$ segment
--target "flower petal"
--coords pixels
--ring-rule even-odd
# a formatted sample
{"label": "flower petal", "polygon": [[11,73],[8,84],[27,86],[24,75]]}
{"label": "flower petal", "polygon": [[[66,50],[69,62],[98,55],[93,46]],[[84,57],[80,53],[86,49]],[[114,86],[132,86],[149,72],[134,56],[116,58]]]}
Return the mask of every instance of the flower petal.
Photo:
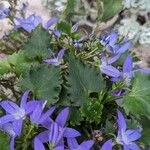
{"label": "flower petal", "polygon": [[67,138],[67,142],[70,149],[72,150],[78,148],[78,143],[76,139],[74,138]]}
{"label": "flower petal", "polygon": [[72,33],[76,32],[78,29],[79,25],[77,23],[73,25],[71,29]]}
{"label": "flower petal", "polygon": [[138,147],[139,146],[134,143],[127,145],[128,149],[129,150],[140,150],[140,148]]}
{"label": "flower petal", "polygon": [[123,146],[123,150],[130,150],[127,145],[124,144]]}
{"label": "flower petal", "polygon": [[41,133],[36,136],[42,143],[45,143],[49,141],[49,131],[48,130]]}
{"label": "flower petal", "polygon": [[126,129],[126,124],[125,119],[121,112],[118,110],[117,111],[118,117],[117,122],[120,130],[125,131]]}
{"label": "flower petal", "polygon": [[114,67],[110,65],[101,65],[100,67],[100,71],[105,74],[111,77],[116,77],[116,78],[120,76],[120,74],[121,74],[119,70]]}
{"label": "flower petal", "polygon": [[0,104],[1,105],[4,110],[5,108],[5,111],[11,114],[15,113],[16,112],[20,109],[18,105],[17,105],[13,102],[6,100],[7,101],[2,101]]}
{"label": "flower petal", "polygon": [[57,56],[59,58],[57,59],[63,58],[65,50],[65,48],[64,48],[60,50]]}
{"label": "flower petal", "polygon": [[119,45],[120,47],[116,52],[116,53],[120,53],[121,54],[128,50],[129,49],[133,47],[132,43],[130,41],[126,41],[124,42]]}
{"label": "flower petal", "polygon": [[52,30],[53,35],[54,35],[59,38],[61,36],[61,32],[57,30]]}
{"label": "flower petal", "polygon": [[60,20],[56,17],[52,17],[52,18],[48,20],[46,24],[43,26],[47,29],[58,22]]}
{"label": "flower petal", "polygon": [[64,145],[60,145],[56,147],[52,150],[64,150]]}
{"label": "flower petal", "polygon": [[141,137],[141,134],[136,130],[127,130],[126,133],[127,137],[129,142],[135,141]]}
{"label": "flower petal", "polygon": [[62,127],[64,127],[68,118],[69,112],[69,108],[68,107],[64,109],[58,114],[58,115],[55,121]]}
{"label": "flower petal", "polygon": [[125,60],[123,66],[123,71],[124,73],[129,72],[133,71],[132,70],[133,65],[133,61],[131,55],[128,55]]}
{"label": "flower petal", "polygon": [[81,135],[78,131],[72,128],[68,128],[68,126],[65,130],[64,135],[64,137],[71,138],[77,137]]}
{"label": "flower petal", "polygon": [[34,123],[39,124],[39,120],[41,116],[42,112],[42,106],[39,104],[38,104],[33,112],[30,116],[30,119],[32,123]]}
{"label": "flower petal", "polygon": [[20,119],[13,122],[14,133],[15,131],[16,135],[20,136],[22,131],[22,127],[23,121],[24,120]]}
{"label": "flower petal", "polygon": [[25,110],[26,110],[26,114],[29,114],[34,111],[38,104],[38,102],[34,100],[33,101],[27,102]]}
{"label": "flower petal", "polygon": [[102,146],[101,150],[112,150],[112,147],[113,143],[111,138],[110,140],[106,141]]}
{"label": "flower petal", "polygon": [[15,137],[11,137],[10,142],[10,150],[15,150],[15,147],[14,149],[15,145]]}
{"label": "flower petal", "polygon": [[47,118],[49,118],[56,108],[56,106],[52,106],[54,107],[51,107],[48,111],[41,115],[43,116],[40,118],[40,123],[45,122]]}
{"label": "flower petal", "polygon": [[109,57],[107,61],[109,65],[110,64],[111,64],[115,62],[120,58],[121,54],[116,54],[116,55]]}
{"label": "flower petal", "polygon": [[23,95],[21,101],[20,107],[23,108],[27,107],[26,106],[27,100],[29,93],[29,91],[26,91]]}
{"label": "flower petal", "polygon": [[59,135],[59,128],[57,124],[58,123],[52,123],[53,127],[53,131],[49,131],[52,132],[53,132],[51,143],[53,143],[55,145]]}
{"label": "flower petal", "polygon": [[6,124],[6,123],[14,121],[16,119],[11,115],[6,115],[0,118],[0,125]]}
{"label": "flower petal", "polygon": [[35,138],[34,141],[34,150],[45,150],[45,148],[42,142],[37,138]]}
{"label": "flower petal", "polygon": [[48,64],[56,65],[57,66],[61,64],[61,62],[59,62],[58,58],[53,58],[55,59],[47,59],[42,61]]}
{"label": "flower petal", "polygon": [[118,34],[116,32],[112,31],[109,36],[110,41],[109,39],[109,45],[113,46],[117,41],[118,37]]}
{"label": "flower petal", "polygon": [[87,140],[89,141],[85,141],[81,143],[78,147],[78,150],[90,150],[94,143],[94,141],[92,140]]}

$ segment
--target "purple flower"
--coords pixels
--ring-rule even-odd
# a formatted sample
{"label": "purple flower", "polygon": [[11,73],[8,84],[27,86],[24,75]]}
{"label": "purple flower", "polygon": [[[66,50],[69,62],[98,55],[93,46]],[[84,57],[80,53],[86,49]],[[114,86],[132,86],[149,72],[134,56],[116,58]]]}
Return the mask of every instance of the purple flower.
{"label": "purple flower", "polygon": [[111,65],[112,63],[119,59],[120,55],[121,54],[118,54],[112,57],[108,58],[106,56],[102,56],[101,60],[102,64],[100,66],[100,71],[105,74],[111,77],[119,77],[120,75],[120,71]]}
{"label": "purple flower", "polygon": [[56,118],[55,122],[53,121],[50,125],[49,130],[43,132],[36,136],[34,140],[34,149],[37,150],[38,150],[38,145],[40,145],[43,149],[43,150],[45,149],[43,143],[45,143],[49,142],[49,147],[50,147],[55,150],[59,149],[61,150],[61,149],[63,150],[64,148],[64,139],[63,139],[64,137],[68,139],[69,138],[74,138],[81,135],[80,134],[80,133],[74,129],[66,127],[65,125],[68,118],[69,113],[69,109],[67,108],[64,109],[60,112]]}
{"label": "purple flower", "polygon": [[30,119],[32,123],[39,125],[40,124],[47,128],[48,128],[50,124],[52,121],[52,119],[50,119],[51,114],[53,113],[56,107],[54,106],[49,109],[45,112],[42,111],[44,110],[46,103],[43,101],[45,100],[41,100],[41,101],[36,102],[38,103],[32,103],[33,106],[31,106],[35,108],[34,109],[30,115]]}
{"label": "purple flower", "polygon": [[115,82],[120,81],[124,79],[124,82],[128,85],[129,85],[132,78],[134,77],[136,71],[137,72],[146,73],[150,73],[150,70],[141,69],[137,69],[133,70],[133,61],[131,56],[129,55],[128,55],[125,60],[123,66],[123,70],[120,74],[120,76],[116,78],[116,77],[111,79],[113,80],[111,81]]}
{"label": "purple flower", "polygon": [[115,90],[112,94],[112,95],[117,97],[120,96],[121,96],[128,93],[128,91],[123,89],[119,89]]}
{"label": "purple flower", "polygon": [[28,33],[32,32],[32,30],[36,28],[41,22],[42,24],[42,20],[40,16],[35,16],[37,15],[33,14],[31,15],[27,18],[27,19],[15,17],[15,18],[19,24],[15,26],[15,29],[22,28],[28,32],[30,32]]}
{"label": "purple flower", "polygon": [[57,123],[56,124],[55,122],[51,124],[50,129],[51,130],[47,131],[41,133],[35,137],[34,142],[34,150],[39,150],[40,147],[40,150],[45,150],[43,143],[48,143],[48,146],[51,147],[49,148],[54,150],[61,149],[63,150],[64,148],[63,137],[65,129],[66,128],[60,128]]}
{"label": "purple flower", "polygon": [[112,150],[112,147],[113,143],[111,138],[110,140],[106,141],[102,146],[100,150]]}
{"label": "purple flower", "polygon": [[72,32],[73,33],[77,31],[79,26],[80,25],[77,24],[73,25],[71,30]]}
{"label": "purple flower", "polygon": [[0,19],[2,19],[6,18],[10,11],[10,9],[8,8],[4,8],[0,9]]}
{"label": "purple flower", "polygon": [[101,35],[100,37],[100,41],[102,45],[106,46],[107,51],[111,53],[117,54],[121,54],[128,50],[128,49],[132,48],[132,43],[129,41],[125,40],[118,44],[117,45],[118,35],[116,32],[113,31],[109,34]]}
{"label": "purple flower", "polygon": [[83,41],[84,42],[87,40],[83,37],[78,40],[73,42],[75,47],[79,49],[81,49],[83,45]]}
{"label": "purple flower", "polygon": [[92,140],[88,140],[83,142],[79,145],[76,139],[74,138],[68,138],[67,141],[68,145],[70,149],[71,150],[90,150],[94,143],[94,141]]}
{"label": "purple flower", "polygon": [[45,24],[42,26],[46,29],[49,29],[52,33],[54,35],[57,37],[60,37],[61,36],[61,32],[55,29],[50,28],[60,20],[56,17],[52,17],[52,18],[48,20],[46,24]]}
{"label": "purple flower", "polygon": [[54,65],[58,66],[59,65],[63,62],[62,61],[64,55],[65,49],[64,48],[62,49],[58,52],[57,56],[51,59],[49,59],[43,60],[43,62]]}
{"label": "purple flower", "polygon": [[117,140],[116,138],[117,143],[123,145],[124,150],[139,150],[141,149],[137,146],[139,145],[137,145],[133,142],[137,140],[141,137],[141,133],[140,135],[138,128],[137,130],[129,129],[127,130],[125,119],[121,112],[118,109],[117,111],[118,117],[117,121],[118,125],[118,131]]}
{"label": "purple flower", "polygon": [[0,125],[3,125],[7,123],[12,122],[15,131],[19,136],[21,133],[23,121],[28,113],[29,113],[33,110],[31,108],[27,108],[31,105],[27,105],[27,99],[29,92],[30,91],[26,91],[23,95],[21,100],[20,107],[15,103],[11,101],[5,100],[7,101],[2,101],[0,104],[2,108],[6,111],[6,115],[1,117],[0,120]]}

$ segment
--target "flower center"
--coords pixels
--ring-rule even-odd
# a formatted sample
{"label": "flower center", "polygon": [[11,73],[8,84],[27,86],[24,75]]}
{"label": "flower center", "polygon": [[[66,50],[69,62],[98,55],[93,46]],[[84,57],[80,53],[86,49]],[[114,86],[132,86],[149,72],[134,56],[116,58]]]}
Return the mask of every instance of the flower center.
{"label": "flower center", "polygon": [[18,120],[22,118],[23,120],[25,117],[25,110],[24,109],[20,109],[15,113],[13,114],[16,120]]}

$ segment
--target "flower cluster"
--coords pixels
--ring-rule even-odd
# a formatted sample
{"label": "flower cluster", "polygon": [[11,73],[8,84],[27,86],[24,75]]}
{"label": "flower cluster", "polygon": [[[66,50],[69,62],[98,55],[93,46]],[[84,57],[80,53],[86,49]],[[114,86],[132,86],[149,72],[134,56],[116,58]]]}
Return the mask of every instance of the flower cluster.
{"label": "flower cluster", "polygon": [[141,68],[135,69],[133,69],[133,62],[132,57],[133,56],[129,55],[125,58],[123,66],[123,70],[121,71],[111,65],[115,62],[121,57],[121,55],[131,48],[132,48],[132,44],[130,41],[126,40],[122,41],[121,43],[117,44],[118,36],[119,35],[115,32],[112,32],[108,35],[102,35],[100,38],[101,43],[106,46],[106,48],[107,52],[111,54],[111,57],[101,56],[102,57],[101,60],[102,64],[101,62],[100,68],[101,72],[111,77],[111,81],[116,82],[123,80],[125,83],[125,84],[129,85],[130,83],[131,78],[135,76],[133,75],[137,72],[146,73],[150,73],[150,70],[140,69]]}
{"label": "flower cluster", "polygon": [[76,130],[72,128],[67,127],[66,124],[68,118],[69,112],[69,108],[66,108],[61,111],[60,112],[57,116],[55,120],[51,119],[51,117],[50,117],[55,110],[57,106],[54,106],[50,108],[45,112],[44,110],[46,103],[44,100],[36,101],[38,100],[27,101],[28,96],[30,91],[26,91],[21,98],[20,107],[15,103],[11,101],[6,100],[1,102],[0,106],[5,110],[6,114],[0,118],[0,129],[4,132],[8,133],[10,135],[11,139],[10,145],[10,149],[13,150],[15,149],[15,138],[21,136],[22,132],[23,125],[26,118],[29,118],[32,125],[35,125],[40,127],[42,126],[45,130],[46,131],[40,133],[34,137],[33,141],[35,150],[44,150],[44,143],[47,143],[50,150],[52,149],[55,150],[61,150],[65,149],[65,143],[64,138],[68,139],[67,140],[68,145],[68,149],[79,149],[77,150],[85,149],[87,150],[91,148],[94,142],[92,140],[84,141],[83,143],[79,144],[77,142],[76,137],[81,136],[81,134]]}
{"label": "flower cluster", "polygon": [[[27,17],[21,17],[15,16],[13,25],[15,32],[21,33],[25,36],[31,35],[15,55],[8,59],[7,66],[1,69],[3,71],[7,70],[20,71],[17,75],[22,78],[19,86],[32,92],[33,99],[29,100],[29,91],[24,92],[19,105],[11,100],[4,100],[0,102],[3,114],[0,118],[0,128],[4,133],[8,133],[10,137],[10,150],[20,150],[24,142],[25,149],[44,150],[88,150],[92,149],[107,150],[112,150],[112,148],[121,147],[125,150],[138,150],[140,149],[136,142],[141,136],[141,129],[134,127],[137,129],[130,129],[123,114],[118,108],[122,104],[124,95],[130,93],[132,81],[138,71],[143,75],[150,73],[150,70],[142,69],[134,66],[132,55],[130,50],[133,46],[131,42],[127,39],[120,39],[117,32],[113,31],[109,34],[102,34],[97,38],[93,32],[88,36],[83,36],[77,33],[78,27],[77,23],[73,27],[65,22],[59,22],[58,17],[53,17],[44,24],[40,16],[33,14]],[[105,132],[107,121],[103,116],[108,119],[110,115],[112,125],[117,118],[117,126],[114,127],[114,131],[110,135],[106,133],[97,140],[93,135],[93,130],[104,128]],[[48,108],[47,101],[52,107]],[[114,115],[117,109],[117,116]],[[42,100],[34,99],[36,97]],[[69,115],[71,116],[68,122]],[[66,108],[60,109],[64,106]]]}
{"label": "flower cluster", "polygon": [[[46,143],[50,150],[64,150],[66,146],[65,143],[65,137],[67,140],[68,150],[74,150],[72,149],[81,150],[90,150],[94,143],[94,141],[92,140],[83,141],[80,145],[75,138],[81,136],[80,132],[72,128],[67,127],[66,124],[68,118],[69,112],[69,108],[67,107],[60,111],[55,120],[52,119],[51,116],[55,110],[56,106],[49,108],[45,113],[44,109],[46,104],[43,100],[37,101],[38,100],[27,101],[28,96],[30,91],[26,91],[21,98],[20,107],[15,103],[11,101],[6,100],[1,102],[0,104],[2,108],[6,111],[6,115],[2,116],[0,119],[0,129],[4,132],[8,133],[10,135],[11,139],[10,145],[10,149],[13,150],[15,149],[15,138],[21,136],[22,132],[23,125],[26,118],[30,118],[31,125],[35,125],[41,127],[41,125],[44,129],[44,131],[40,133],[33,138],[34,148],[36,150],[44,150],[45,148],[44,143]],[[119,110],[117,111],[118,117],[117,121],[118,125],[118,134],[116,140],[117,143],[123,145],[124,149],[139,150],[139,147],[133,142],[135,141],[141,137],[140,131],[139,129],[133,130],[134,129],[129,129],[127,130],[125,119],[120,111]],[[111,139],[107,141],[106,141],[101,148],[101,150],[111,150],[113,145],[112,139]]]}

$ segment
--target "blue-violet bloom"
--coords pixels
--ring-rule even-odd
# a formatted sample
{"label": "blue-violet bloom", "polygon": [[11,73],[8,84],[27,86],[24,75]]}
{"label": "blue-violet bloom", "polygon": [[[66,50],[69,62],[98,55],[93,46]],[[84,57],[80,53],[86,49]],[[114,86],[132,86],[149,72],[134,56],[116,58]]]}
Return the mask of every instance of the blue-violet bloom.
{"label": "blue-violet bloom", "polygon": [[62,49],[58,52],[57,56],[51,59],[46,59],[42,61],[46,63],[48,64],[51,64],[57,66],[61,64],[62,62],[63,57],[64,55],[65,49],[64,48]]}
{"label": "blue-violet bloom", "polygon": [[113,63],[117,60],[119,59],[120,55],[121,54],[116,54],[118,55],[113,56],[109,58],[108,58],[105,56],[101,56],[101,62],[102,62],[100,66],[98,67],[100,67],[100,71],[105,74],[111,77],[119,77],[120,75],[120,71],[111,65]]}
{"label": "blue-violet bloom", "polygon": [[28,33],[32,32],[32,30],[36,28],[38,25],[42,23],[42,20],[40,16],[35,16],[37,15],[33,14],[31,15],[27,18],[26,19],[22,18],[15,17],[15,18],[19,24],[17,25],[15,25],[15,29],[22,28],[28,32],[30,32]]}
{"label": "blue-violet bloom", "polygon": [[113,30],[110,34],[100,35],[100,41],[102,45],[106,46],[106,50],[111,53],[117,54],[121,54],[125,52],[133,46],[131,42],[127,40],[122,41],[121,43],[117,44],[118,36],[118,34],[114,31]]}
{"label": "blue-violet bloom", "polygon": [[133,71],[133,61],[131,55],[128,55],[125,60],[123,66],[123,70],[120,74],[120,76],[116,78],[114,78],[110,79],[114,82],[120,81],[124,79],[125,84],[129,85],[131,80],[134,76],[136,72],[146,73],[150,73],[150,70],[142,69],[134,69]]}
{"label": "blue-violet bloom", "polygon": [[117,110],[118,120],[117,118],[118,127],[118,131],[117,140],[116,138],[117,143],[123,145],[123,149],[126,150],[140,150],[140,149],[137,144],[134,143],[134,141],[138,140],[141,136],[141,135],[138,129],[136,130],[131,129],[127,129],[127,128],[124,116],[123,115],[119,110]]}
{"label": "blue-violet bloom", "polygon": [[65,127],[66,122],[68,118],[69,112],[69,108],[65,108],[59,113],[55,121],[50,124],[49,130],[47,130],[41,133],[35,137],[34,142],[34,149],[37,150],[38,150],[39,146],[42,148],[39,150],[45,150],[43,143],[49,143],[49,147],[54,150],[64,150],[64,137],[68,139],[69,138],[74,138],[81,135],[80,134],[80,133],[74,129],[72,128]]}
{"label": "blue-violet bloom", "polygon": [[21,133],[23,121],[28,113],[29,113],[33,110],[30,108],[29,109],[30,105],[27,104],[27,100],[29,92],[30,91],[26,91],[23,95],[21,100],[20,107],[15,103],[11,101],[6,100],[1,102],[0,104],[2,108],[6,111],[6,115],[1,117],[0,120],[0,125],[3,125],[7,123],[12,122],[13,126],[15,127],[14,130],[17,130],[19,136]]}

